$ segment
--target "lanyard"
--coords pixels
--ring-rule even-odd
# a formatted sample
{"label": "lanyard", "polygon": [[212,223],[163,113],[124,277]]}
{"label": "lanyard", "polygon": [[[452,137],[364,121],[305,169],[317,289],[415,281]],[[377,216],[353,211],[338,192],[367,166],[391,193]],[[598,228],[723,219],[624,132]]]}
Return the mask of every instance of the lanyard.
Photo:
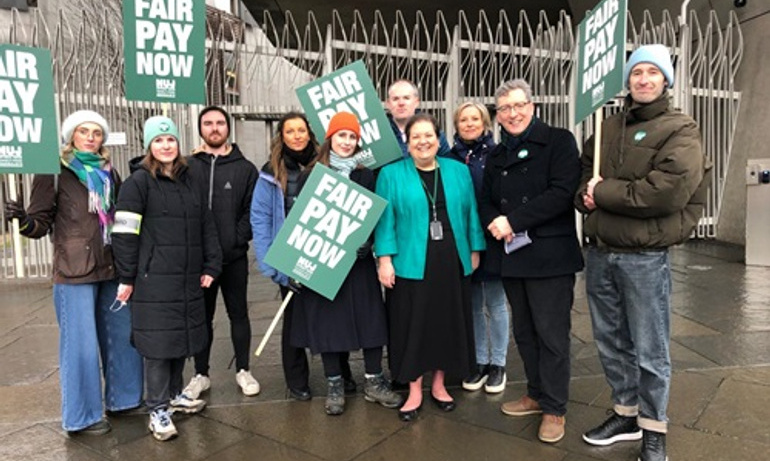
{"label": "lanyard", "polygon": [[433,194],[431,194],[424,180],[420,176],[420,180],[432,206],[433,221],[438,221],[437,217],[436,204],[437,192],[437,188],[439,180],[438,175],[438,163],[434,171],[434,175]]}

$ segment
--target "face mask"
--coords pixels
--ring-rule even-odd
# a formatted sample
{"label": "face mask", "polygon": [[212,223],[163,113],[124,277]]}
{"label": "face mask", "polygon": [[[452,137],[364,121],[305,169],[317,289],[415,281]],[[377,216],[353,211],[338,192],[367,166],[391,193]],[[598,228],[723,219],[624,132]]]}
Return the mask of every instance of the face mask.
{"label": "face mask", "polygon": [[118,301],[120,300],[116,299],[115,300],[108,309],[112,312],[117,312],[127,305],[127,302],[123,301]]}

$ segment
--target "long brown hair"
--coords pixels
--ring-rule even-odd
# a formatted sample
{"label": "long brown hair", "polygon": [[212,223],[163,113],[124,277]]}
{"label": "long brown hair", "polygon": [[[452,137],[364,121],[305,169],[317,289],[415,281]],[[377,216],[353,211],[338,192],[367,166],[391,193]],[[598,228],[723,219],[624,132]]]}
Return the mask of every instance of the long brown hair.
{"label": "long brown hair", "polygon": [[[140,164],[149,171],[153,178],[156,178],[158,173],[163,171],[163,164],[152,155],[150,148],[148,148],[145,155]],[[178,152],[177,156],[173,161],[170,172],[168,176],[171,180],[176,180],[187,165],[186,159]]]}
{"label": "long brown hair", "polygon": [[281,186],[282,190],[285,194],[288,177],[287,171],[283,157],[283,149],[285,145],[283,138],[283,127],[288,120],[301,119],[306,125],[310,138],[309,142],[317,152],[319,145],[317,139],[311,129],[308,121],[306,117],[303,113],[293,111],[284,115],[279,121],[277,127],[277,132],[271,141],[269,162],[274,178]]}

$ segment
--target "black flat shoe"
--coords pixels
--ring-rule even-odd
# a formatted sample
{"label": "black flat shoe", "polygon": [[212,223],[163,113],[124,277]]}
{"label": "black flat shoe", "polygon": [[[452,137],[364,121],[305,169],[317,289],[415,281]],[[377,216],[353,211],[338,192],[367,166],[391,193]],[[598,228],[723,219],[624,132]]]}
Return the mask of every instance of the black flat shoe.
{"label": "black flat shoe", "polygon": [[309,388],[300,389],[290,388],[289,387],[288,392],[290,398],[300,401],[306,401],[311,400],[312,396]]}
{"label": "black flat shoe", "polygon": [[416,420],[418,416],[418,410],[420,410],[422,405],[421,405],[416,408],[411,410],[405,411],[399,410],[398,412],[400,420],[404,422],[410,422]]}
{"label": "black flat shoe", "polygon": [[445,412],[449,412],[453,411],[456,407],[456,405],[454,401],[443,401],[436,398],[436,397],[431,394],[431,397],[433,401],[439,409]]}

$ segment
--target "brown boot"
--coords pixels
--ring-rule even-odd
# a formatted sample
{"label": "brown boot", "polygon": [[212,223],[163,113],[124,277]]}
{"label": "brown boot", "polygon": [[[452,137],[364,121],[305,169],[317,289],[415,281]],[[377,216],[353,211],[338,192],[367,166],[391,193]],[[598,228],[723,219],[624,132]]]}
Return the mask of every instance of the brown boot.
{"label": "brown boot", "polygon": [[543,414],[538,436],[542,442],[551,443],[556,443],[564,437],[565,433],[565,417],[549,414]]}
{"label": "brown boot", "polygon": [[511,416],[523,416],[543,413],[538,403],[527,395],[525,395],[518,400],[504,403],[501,407],[501,411],[505,414]]}

